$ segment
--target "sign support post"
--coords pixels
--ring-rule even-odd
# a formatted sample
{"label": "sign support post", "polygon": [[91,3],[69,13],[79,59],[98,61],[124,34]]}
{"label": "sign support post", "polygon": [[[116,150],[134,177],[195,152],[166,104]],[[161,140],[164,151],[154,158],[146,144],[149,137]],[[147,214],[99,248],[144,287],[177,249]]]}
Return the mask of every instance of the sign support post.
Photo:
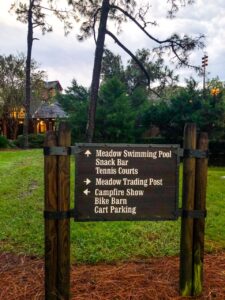
{"label": "sign support post", "polygon": [[[58,288],[59,298],[64,300],[68,300],[70,297],[70,218],[66,217],[58,220],[58,230],[57,234],[58,238],[58,267],[57,274]],[[70,209],[70,156],[68,155],[66,156],[59,156],[58,159],[57,181],[58,193],[58,212],[68,212]],[[71,133],[68,124],[64,122],[59,124],[58,143],[59,146],[68,147],[71,145]]]}
{"label": "sign support post", "polygon": [[[45,225],[45,299],[52,300],[57,300],[57,241],[57,220],[53,219],[48,219],[46,217],[44,221]],[[45,211],[52,212],[57,211],[57,184],[56,180],[57,176],[57,156],[44,156],[44,170],[45,192],[45,203],[44,207]],[[56,146],[57,142],[56,143],[57,138],[55,132],[47,132],[44,145],[46,147],[52,147]]]}
{"label": "sign support post", "polygon": [[[70,296],[70,212],[70,156],[65,154],[59,155],[48,155],[45,152],[45,209],[44,213],[45,221],[45,300],[53,300],[60,299],[69,300]],[[54,147],[60,147],[65,149],[71,145],[71,134],[69,129],[67,123],[61,123],[59,127],[58,138],[54,132],[47,133],[45,141],[45,148]]]}
{"label": "sign support post", "polygon": [[[181,231],[180,254],[180,292],[182,296],[192,296],[192,284],[193,270],[192,266],[193,256],[193,218],[182,216],[181,223]],[[193,211],[194,207],[195,187],[195,158],[191,157],[184,157],[183,164],[183,190],[182,209],[186,211]],[[184,132],[184,138],[183,147],[184,149],[195,150],[196,148],[196,125],[191,123],[185,125]]]}
{"label": "sign support post", "polygon": [[[200,218],[198,219],[194,219],[194,226],[193,231],[194,229],[193,246],[193,296],[197,296],[201,295],[203,288],[202,283],[203,285],[203,271],[204,249],[204,244],[205,222],[205,218]],[[207,178],[207,174],[208,158],[199,158],[196,162],[196,166],[195,195],[195,210],[206,211],[206,198]],[[208,149],[208,137],[207,133],[200,133],[197,144],[198,149],[205,151],[209,150]]]}
{"label": "sign support post", "polygon": [[183,173],[183,194],[182,207],[181,232],[180,255],[180,294],[183,296],[197,296],[201,295],[203,287],[203,271],[204,249],[204,235],[205,227],[206,205],[207,170],[208,160],[208,135],[205,133],[200,133],[198,139],[196,152],[196,128],[195,124],[186,124],[184,131],[184,150]]}

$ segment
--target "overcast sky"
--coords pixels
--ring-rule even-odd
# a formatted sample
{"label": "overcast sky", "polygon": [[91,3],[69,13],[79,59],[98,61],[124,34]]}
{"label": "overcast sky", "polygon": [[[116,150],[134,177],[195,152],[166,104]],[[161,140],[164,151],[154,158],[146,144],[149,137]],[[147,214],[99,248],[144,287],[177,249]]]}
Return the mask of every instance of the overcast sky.
{"label": "overcast sky", "polygon": [[[158,24],[156,27],[150,27],[149,32],[159,38],[165,38],[175,32],[195,36],[201,33],[206,36],[206,49],[194,52],[191,56],[191,64],[200,65],[202,57],[206,51],[209,57],[209,65],[207,69],[209,79],[218,76],[221,80],[225,81],[225,0],[219,0],[210,1],[200,0],[196,0],[195,4],[181,9],[174,20],[166,19],[166,0],[160,1],[152,0],[151,15],[151,21],[156,20]],[[94,55],[95,45],[92,38],[82,42],[78,42],[76,38],[78,30],[74,30],[65,38],[61,24],[55,21],[54,31],[43,36],[37,30],[34,35],[41,40],[34,42],[33,51],[33,58],[40,64],[40,68],[46,71],[48,76],[48,80],[59,80],[64,89],[71,84],[73,78],[77,79],[78,83],[87,87],[90,85]],[[13,1],[9,0],[0,0],[0,55],[16,54],[22,52],[26,53],[26,44],[27,26],[17,21],[15,15],[8,12],[10,5]],[[127,23],[123,26],[124,30],[119,37],[127,47],[128,47],[134,52],[142,47],[151,49],[152,43],[131,24]],[[106,42],[107,47],[116,53],[122,55],[124,63],[130,58],[107,37]],[[181,81],[194,75],[194,71],[181,69],[176,71],[180,76]],[[197,79],[200,83],[202,79],[198,77]]]}

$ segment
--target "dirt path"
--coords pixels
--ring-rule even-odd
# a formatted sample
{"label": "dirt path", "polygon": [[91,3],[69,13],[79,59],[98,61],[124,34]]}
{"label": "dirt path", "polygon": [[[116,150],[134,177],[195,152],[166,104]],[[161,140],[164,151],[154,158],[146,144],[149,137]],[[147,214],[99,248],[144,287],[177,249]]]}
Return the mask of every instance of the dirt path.
{"label": "dirt path", "polygon": [[[145,261],[113,264],[85,265],[72,265],[71,284],[72,300],[150,300],[185,299],[178,296],[179,260],[176,256],[167,258],[156,258]],[[34,257],[19,256],[5,253],[0,254],[0,300],[19,300],[44,299],[43,276],[43,261]],[[204,291],[202,296],[194,299],[210,299],[225,300],[225,252],[216,254],[205,256],[205,268]]]}

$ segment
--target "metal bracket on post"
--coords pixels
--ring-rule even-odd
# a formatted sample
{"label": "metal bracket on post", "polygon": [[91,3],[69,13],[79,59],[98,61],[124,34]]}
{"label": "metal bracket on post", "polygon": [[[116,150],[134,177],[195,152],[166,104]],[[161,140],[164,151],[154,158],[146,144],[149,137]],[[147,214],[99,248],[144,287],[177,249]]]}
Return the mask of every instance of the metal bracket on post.
{"label": "metal bracket on post", "polygon": [[54,220],[58,220],[69,219],[73,217],[74,215],[74,210],[71,210],[67,211],[44,211],[44,217],[45,219]]}
{"label": "metal bracket on post", "polygon": [[56,156],[60,155],[64,156],[71,155],[71,147],[55,146],[51,147],[44,147],[43,150],[45,156],[56,155]]}
{"label": "metal bracket on post", "polygon": [[206,151],[198,149],[179,149],[179,153],[180,157],[187,158],[208,158],[209,156],[209,152],[208,150]]}
{"label": "metal bracket on post", "polygon": [[176,217],[190,218],[195,219],[199,219],[206,218],[207,214],[207,211],[205,210],[188,210],[180,209],[176,212],[175,213]]}
{"label": "metal bracket on post", "polygon": [[45,156],[67,156],[74,155],[80,152],[80,149],[78,147],[74,146],[65,147],[61,146],[55,146],[51,147],[43,147],[43,152]]}

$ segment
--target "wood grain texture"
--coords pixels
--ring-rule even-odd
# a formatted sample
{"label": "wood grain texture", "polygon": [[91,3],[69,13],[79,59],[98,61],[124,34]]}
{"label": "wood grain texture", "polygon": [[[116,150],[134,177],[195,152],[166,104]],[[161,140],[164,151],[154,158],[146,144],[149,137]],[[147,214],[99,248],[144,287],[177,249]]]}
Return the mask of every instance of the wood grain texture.
{"label": "wood grain texture", "polygon": [[[66,300],[70,298],[70,219],[58,220],[58,256],[57,279],[57,283],[59,295],[59,299],[63,299]],[[58,190],[58,211],[66,211],[70,210],[70,156],[58,156],[58,182],[57,186]],[[69,127],[67,123],[64,122],[59,125],[58,142],[58,146],[71,146],[71,133]]]}
{"label": "wood grain texture", "polygon": [[[182,217],[181,222],[181,232],[180,255],[180,294],[183,296],[192,296],[192,288],[193,266],[193,218],[186,218]],[[195,181],[195,158],[184,158],[183,165],[183,187],[182,208],[185,210],[194,210]],[[185,125],[184,132],[184,149],[196,149],[196,125],[191,123]]]}
{"label": "wood grain texture", "polygon": [[[193,246],[193,250],[194,254],[193,259],[193,296],[197,296],[201,295],[203,287],[203,271],[204,249],[204,245],[205,223],[205,218],[194,219],[194,227]],[[206,196],[207,182],[207,178],[208,158],[203,158],[201,159],[197,159],[196,163],[195,196],[195,210],[206,210]],[[197,144],[197,148],[204,151],[208,150],[208,137],[207,133],[200,133]]]}
{"label": "wood grain texture", "polygon": [[[57,299],[57,221],[53,220],[45,219],[45,300],[52,300]],[[57,209],[57,158],[54,156],[44,156],[44,169],[45,191],[45,200],[44,209],[47,211],[56,211]],[[46,134],[44,145],[49,147],[56,146],[56,133],[50,132]]]}

